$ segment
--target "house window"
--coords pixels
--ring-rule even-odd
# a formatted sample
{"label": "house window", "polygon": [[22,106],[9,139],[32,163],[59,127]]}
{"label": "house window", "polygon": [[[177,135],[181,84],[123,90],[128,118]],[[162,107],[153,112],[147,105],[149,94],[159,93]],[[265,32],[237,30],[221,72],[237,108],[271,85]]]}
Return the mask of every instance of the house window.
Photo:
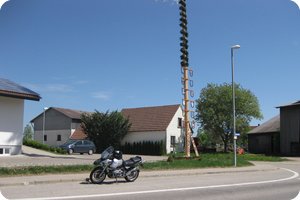
{"label": "house window", "polygon": [[47,141],[47,135],[44,135],[44,141]]}
{"label": "house window", "polygon": [[175,136],[171,136],[171,147],[175,147],[176,141],[176,137]]}
{"label": "house window", "polygon": [[178,128],[182,128],[182,118],[178,118]]}
{"label": "house window", "polygon": [[10,154],[10,148],[0,148],[0,155],[6,155]]}
{"label": "house window", "polygon": [[61,135],[57,135],[57,141],[61,141]]}
{"label": "house window", "polygon": [[10,154],[10,149],[9,148],[5,148],[5,150],[4,154]]}

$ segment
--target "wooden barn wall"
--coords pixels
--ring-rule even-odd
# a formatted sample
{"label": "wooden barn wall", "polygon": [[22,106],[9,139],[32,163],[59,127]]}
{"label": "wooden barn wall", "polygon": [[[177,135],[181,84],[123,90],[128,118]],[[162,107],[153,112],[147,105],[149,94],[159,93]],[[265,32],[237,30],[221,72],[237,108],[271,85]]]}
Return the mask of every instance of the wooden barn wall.
{"label": "wooden barn wall", "polygon": [[268,154],[270,154],[272,151],[272,138],[271,134],[254,134],[252,135],[248,135],[248,149],[250,153]]}
{"label": "wooden barn wall", "polygon": [[300,107],[298,106],[294,106],[292,107],[282,107],[280,110],[280,125],[281,129],[280,142],[281,153],[285,155],[296,155],[300,154],[300,136],[299,138],[300,132]]}

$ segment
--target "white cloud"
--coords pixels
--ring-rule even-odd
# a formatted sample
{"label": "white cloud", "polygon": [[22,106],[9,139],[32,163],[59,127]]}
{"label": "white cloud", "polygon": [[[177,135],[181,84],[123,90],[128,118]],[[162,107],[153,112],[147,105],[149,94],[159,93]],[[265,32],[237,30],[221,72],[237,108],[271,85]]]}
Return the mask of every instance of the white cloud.
{"label": "white cloud", "polygon": [[44,91],[51,92],[64,92],[62,93],[68,92],[72,92],[73,90],[74,89],[70,86],[65,84],[48,84],[50,85],[46,85],[44,89],[46,90]]}
{"label": "white cloud", "polygon": [[86,80],[78,80],[73,83],[77,85],[82,85],[87,84],[90,82]]}
{"label": "white cloud", "polygon": [[93,94],[92,92],[92,97],[98,99],[105,100],[109,100],[111,96],[111,95],[106,92],[94,92]]}
{"label": "white cloud", "polygon": [[155,0],[155,2],[169,3],[174,4],[178,4],[179,0]]}
{"label": "white cloud", "polygon": [[65,84],[48,84],[44,85],[40,84],[24,83],[23,85],[29,89],[39,93],[51,92],[54,93],[56,92],[61,93],[71,92],[74,91],[72,86]]}

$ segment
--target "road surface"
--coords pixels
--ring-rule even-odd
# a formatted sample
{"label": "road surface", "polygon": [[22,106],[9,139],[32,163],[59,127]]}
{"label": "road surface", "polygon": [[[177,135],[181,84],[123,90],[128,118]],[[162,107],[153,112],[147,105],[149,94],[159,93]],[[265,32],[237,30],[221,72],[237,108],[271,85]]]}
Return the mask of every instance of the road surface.
{"label": "road surface", "polygon": [[255,199],[272,200],[285,200],[300,199],[300,196],[296,197],[300,190],[300,162],[284,162],[280,163],[268,163],[277,167],[270,170],[254,171],[248,171],[221,173],[195,174],[183,174],[168,176],[139,177],[134,183],[128,183],[122,180],[117,183],[112,179],[107,179],[104,184],[98,185],[90,184],[84,180],[75,182],[68,182],[19,186],[2,187],[0,189],[4,197],[8,199],[22,200],[27,199],[37,200],[82,199],[101,199],[106,200],[125,199],[132,200],[136,199],[141,200],[166,199],[178,200],[187,199],[224,200],[228,199],[251,200]]}

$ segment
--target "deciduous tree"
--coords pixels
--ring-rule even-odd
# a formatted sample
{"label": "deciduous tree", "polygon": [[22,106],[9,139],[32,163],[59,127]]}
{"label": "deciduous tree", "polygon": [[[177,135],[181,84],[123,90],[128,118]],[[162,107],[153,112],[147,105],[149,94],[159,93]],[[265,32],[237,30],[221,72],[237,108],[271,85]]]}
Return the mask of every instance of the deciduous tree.
{"label": "deciduous tree", "polygon": [[28,123],[24,129],[23,137],[23,141],[28,140],[32,140],[33,138],[33,134],[34,134],[32,126],[29,124]]}
{"label": "deciduous tree", "polygon": [[[233,121],[232,90],[232,85],[225,83],[221,85],[211,83],[201,90],[199,99],[196,100],[196,111],[197,113],[196,118],[200,125],[202,129],[208,133],[218,137],[221,139],[224,145],[224,152],[228,152],[228,145],[233,139]],[[236,131],[241,133],[248,128],[250,123],[252,119],[262,119],[262,115],[260,111],[259,104],[257,97],[249,90],[243,88],[237,84],[235,86],[236,120]]]}

